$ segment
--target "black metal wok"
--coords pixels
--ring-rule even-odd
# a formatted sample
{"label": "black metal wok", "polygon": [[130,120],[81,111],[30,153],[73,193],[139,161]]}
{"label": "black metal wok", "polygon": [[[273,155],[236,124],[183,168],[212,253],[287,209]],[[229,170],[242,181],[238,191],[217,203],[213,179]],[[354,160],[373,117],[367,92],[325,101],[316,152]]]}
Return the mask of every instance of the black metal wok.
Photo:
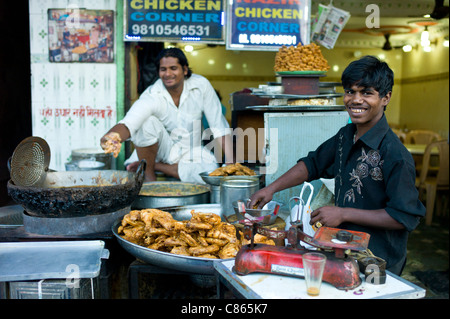
{"label": "black metal wok", "polygon": [[71,171],[61,172],[49,172],[42,186],[36,187],[15,185],[10,179],[7,184],[8,192],[14,201],[23,206],[29,215],[40,217],[77,217],[102,214],[113,212],[130,205],[138,196],[144,180],[146,162],[142,160],[136,173],[114,170]]}

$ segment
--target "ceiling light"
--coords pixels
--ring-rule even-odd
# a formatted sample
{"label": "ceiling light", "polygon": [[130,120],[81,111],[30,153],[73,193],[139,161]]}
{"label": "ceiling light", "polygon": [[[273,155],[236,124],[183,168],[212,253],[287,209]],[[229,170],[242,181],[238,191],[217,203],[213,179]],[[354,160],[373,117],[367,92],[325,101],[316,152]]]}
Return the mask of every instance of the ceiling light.
{"label": "ceiling light", "polygon": [[428,26],[425,26],[425,30],[421,33],[421,46],[425,47],[430,45],[429,34],[427,27]]}
{"label": "ceiling light", "polygon": [[424,52],[431,52],[431,50],[432,50],[430,45],[426,46],[424,46],[423,49]]}
{"label": "ceiling light", "polygon": [[444,40],[443,43],[444,48],[445,47],[449,47],[449,40]]}
{"label": "ceiling light", "polygon": [[184,48],[185,51],[188,52],[192,52],[194,49],[195,48],[191,45],[186,45]]}
{"label": "ceiling light", "polygon": [[406,52],[411,52],[412,50],[412,46],[408,44],[409,45],[404,45],[402,48],[403,51]]}

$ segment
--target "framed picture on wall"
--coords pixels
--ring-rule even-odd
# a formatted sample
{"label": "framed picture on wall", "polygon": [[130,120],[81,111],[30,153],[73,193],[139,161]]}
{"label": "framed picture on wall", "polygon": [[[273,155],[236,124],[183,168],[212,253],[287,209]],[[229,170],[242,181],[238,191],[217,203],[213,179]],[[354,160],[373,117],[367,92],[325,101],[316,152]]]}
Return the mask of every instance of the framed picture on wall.
{"label": "framed picture on wall", "polygon": [[49,58],[50,62],[77,62],[100,63],[110,63],[114,62],[114,10],[91,10],[74,8],[70,9],[48,9],[48,27],[49,49]]}

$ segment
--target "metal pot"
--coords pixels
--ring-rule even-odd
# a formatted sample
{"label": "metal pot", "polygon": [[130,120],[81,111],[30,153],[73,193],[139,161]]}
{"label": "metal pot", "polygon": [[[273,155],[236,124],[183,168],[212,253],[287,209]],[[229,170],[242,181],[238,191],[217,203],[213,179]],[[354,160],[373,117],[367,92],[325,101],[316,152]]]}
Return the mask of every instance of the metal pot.
{"label": "metal pot", "polygon": [[112,169],[112,153],[105,153],[102,149],[92,148],[83,148],[81,149],[72,150],[71,154],[72,162],[78,163],[79,168],[83,168],[80,162],[84,160],[91,161],[95,161],[96,163],[100,162],[104,164],[102,168],[97,169]]}
{"label": "metal pot", "polygon": [[[196,257],[177,255],[148,248],[132,243],[122,238],[117,231],[123,218],[119,218],[112,227],[112,231],[118,240],[119,244],[129,253],[139,259],[147,263],[161,267],[176,270],[197,274],[212,275],[214,274],[214,259]],[[173,218],[180,221],[185,220],[189,220],[192,216],[190,212],[194,210],[198,212],[209,212],[214,213],[222,217],[221,212],[221,208],[219,204],[207,204],[203,205],[192,205],[176,207],[163,208],[161,209],[172,214]],[[233,257],[229,259],[221,259],[220,261],[235,259]]]}
{"label": "metal pot", "polygon": [[138,195],[143,183],[146,162],[142,161],[136,173],[124,171],[110,170],[102,170],[55,172],[48,172],[43,185],[38,187],[28,186],[17,186],[10,180],[7,185],[9,194],[15,202],[23,206],[29,215],[40,217],[78,217],[82,216],[103,214],[117,211],[131,204]]}
{"label": "metal pot", "polygon": [[180,182],[170,182],[162,181],[160,182],[152,182],[144,183],[137,198],[132,204],[132,208],[136,209],[155,208],[189,205],[200,204],[208,204],[210,201],[210,191],[209,187],[203,184]]}
{"label": "metal pot", "polygon": [[227,176],[222,179],[220,188],[220,199],[222,210],[222,214],[227,217],[235,214],[232,203],[237,200],[240,200],[244,198],[248,198],[256,192],[259,188],[259,181],[257,177],[253,176],[249,176],[245,179],[241,178],[237,179],[233,176]]}

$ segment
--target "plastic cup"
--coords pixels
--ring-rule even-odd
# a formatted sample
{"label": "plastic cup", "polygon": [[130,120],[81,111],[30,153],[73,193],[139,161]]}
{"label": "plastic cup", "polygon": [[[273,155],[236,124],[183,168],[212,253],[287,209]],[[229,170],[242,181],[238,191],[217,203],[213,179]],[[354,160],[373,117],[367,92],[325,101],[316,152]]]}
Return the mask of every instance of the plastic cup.
{"label": "plastic cup", "polygon": [[318,296],[320,292],[320,287],[321,287],[323,272],[325,267],[326,259],[326,255],[319,253],[304,253],[303,256],[303,261],[305,281],[306,283],[307,294],[311,296]]}

